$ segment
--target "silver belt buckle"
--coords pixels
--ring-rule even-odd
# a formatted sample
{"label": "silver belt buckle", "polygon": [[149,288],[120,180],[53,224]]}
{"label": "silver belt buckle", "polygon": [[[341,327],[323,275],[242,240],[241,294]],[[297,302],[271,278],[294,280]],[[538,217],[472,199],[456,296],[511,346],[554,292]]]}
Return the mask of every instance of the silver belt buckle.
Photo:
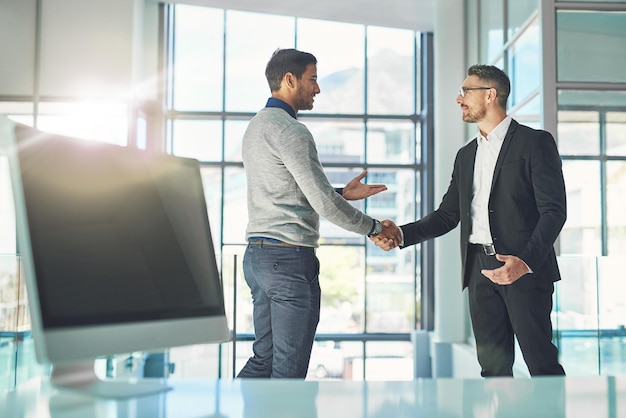
{"label": "silver belt buckle", "polygon": [[491,256],[495,256],[496,254],[495,246],[492,244],[482,244],[483,250],[486,255]]}

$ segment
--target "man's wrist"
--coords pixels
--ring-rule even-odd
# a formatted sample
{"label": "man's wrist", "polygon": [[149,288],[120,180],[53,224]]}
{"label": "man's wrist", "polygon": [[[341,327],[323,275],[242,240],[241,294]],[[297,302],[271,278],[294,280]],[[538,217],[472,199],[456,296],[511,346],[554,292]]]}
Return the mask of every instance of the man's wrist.
{"label": "man's wrist", "polygon": [[372,228],[368,234],[366,235],[369,237],[373,237],[379,235],[382,231],[383,227],[379,220],[375,219],[373,219],[373,223]]}

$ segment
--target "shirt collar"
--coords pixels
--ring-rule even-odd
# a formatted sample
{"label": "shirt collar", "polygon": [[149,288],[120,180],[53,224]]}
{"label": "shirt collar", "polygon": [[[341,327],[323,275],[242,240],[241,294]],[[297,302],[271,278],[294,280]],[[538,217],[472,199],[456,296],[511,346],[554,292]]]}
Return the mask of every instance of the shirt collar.
{"label": "shirt collar", "polygon": [[503,142],[510,125],[512,118],[507,115],[487,136],[485,139],[481,133],[479,129],[478,133],[479,143],[482,143],[486,139],[495,142]]}
{"label": "shirt collar", "polygon": [[295,110],[288,104],[284,101],[283,100],[272,97],[270,97],[266,103],[266,107],[271,107],[280,108],[284,110],[291,116],[295,119],[297,119]]}

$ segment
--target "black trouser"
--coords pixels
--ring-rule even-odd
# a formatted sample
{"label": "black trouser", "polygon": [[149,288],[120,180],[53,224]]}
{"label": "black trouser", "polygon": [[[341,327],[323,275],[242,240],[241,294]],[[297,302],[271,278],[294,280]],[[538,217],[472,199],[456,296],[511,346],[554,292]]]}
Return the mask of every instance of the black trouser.
{"label": "black trouser", "polygon": [[515,351],[514,337],[516,337],[531,376],[548,375],[564,375],[565,373],[558,361],[558,350],[552,343],[552,326],[550,316],[552,308],[553,282],[547,278],[532,274],[526,274],[511,285],[497,285],[480,273],[482,269],[494,269],[504,265],[493,256],[486,255],[481,246],[470,244],[468,248],[467,268],[471,270],[468,289],[470,313],[475,337],[478,360],[482,369],[481,373],[482,377],[495,376],[512,376]]}

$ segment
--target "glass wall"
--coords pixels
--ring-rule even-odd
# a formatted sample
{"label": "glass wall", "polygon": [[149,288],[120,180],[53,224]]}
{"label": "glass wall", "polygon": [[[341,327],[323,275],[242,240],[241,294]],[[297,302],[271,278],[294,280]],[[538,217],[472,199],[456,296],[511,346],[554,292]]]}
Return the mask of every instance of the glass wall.
{"label": "glass wall", "polygon": [[507,105],[510,114],[521,122],[532,125],[537,123],[541,111],[538,107],[542,74],[541,69],[541,27],[538,10],[539,4],[537,0],[513,1],[509,0],[495,1],[477,0],[476,5],[479,11],[479,46],[478,55],[480,63],[495,65],[507,73],[511,81],[511,91]]}
{"label": "glass wall", "polygon": [[[509,104],[509,113],[520,122],[536,128],[548,129],[555,136],[563,162],[568,208],[568,218],[557,243],[563,280],[557,283],[553,314],[555,336],[566,371],[570,375],[623,373],[623,345],[625,336],[623,320],[623,304],[617,295],[623,294],[617,260],[626,247],[626,217],[624,210],[626,155],[626,78],[623,70],[626,66],[626,50],[622,46],[626,33],[626,4],[622,2],[585,2],[579,6],[575,2],[504,1],[471,0],[479,12],[478,36],[480,40],[478,54],[480,61],[502,67],[511,77],[512,89]],[[554,40],[544,37],[554,33]]]}
{"label": "glass wall", "polygon": [[31,327],[24,281],[20,267],[19,257],[13,254],[0,254],[0,391],[13,388],[18,382],[22,382],[34,376],[42,374],[47,368],[36,363],[34,353],[34,346],[30,331]]}
{"label": "glass wall", "polygon": [[559,149],[564,161],[564,169],[568,194],[568,218],[561,236],[561,253],[566,254],[597,255],[603,256],[619,254],[626,245],[626,236],[624,232],[626,225],[626,216],[623,211],[624,177],[622,173],[626,167],[626,149],[623,142],[626,137],[626,91],[563,90],[559,90],[558,101],[558,127]]}
{"label": "glass wall", "polygon": [[623,41],[626,36],[626,11],[599,12],[584,10],[557,10],[556,17],[557,67],[557,81],[562,82],[568,81],[581,82],[626,82],[626,74],[623,70],[626,66],[626,50],[623,46]]}
{"label": "glass wall", "polygon": [[556,58],[554,72],[549,72],[545,84],[554,88],[545,92],[548,98],[554,97],[554,103],[545,102],[546,109],[556,109],[556,137],[562,160],[568,200],[568,217],[559,240],[560,258],[563,280],[557,284],[554,313],[557,341],[564,366],[569,375],[622,374],[626,371],[624,356],[625,331],[622,274],[619,265],[620,256],[626,248],[626,216],[624,212],[626,153],[624,142],[626,135],[626,78],[622,70],[626,65],[626,51],[622,46],[626,30],[626,4],[622,2],[588,2],[579,8],[574,3],[564,4],[557,1],[551,9],[545,9],[544,25],[554,25],[555,42],[544,41],[547,55],[553,53]]}
{"label": "glass wall", "polygon": [[504,18],[503,5],[503,1],[483,0],[479,0],[478,9],[480,13],[479,17],[480,25],[479,24],[480,31],[479,36],[480,40],[479,57],[479,61],[485,63],[493,63],[502,53],[502,48],[505,42]]}
{"label": "glass wall", "polygon": [[616,375],[626,373],[626,363],[623,358],[626,351],[626,305],[622,299],[626,288],[622,277],[621,257],[559,256],[559,263],[564,280],[559,282],[555,295],[555,306],[553,312],[553,320],[562,363],[569,376],[601,375]]}
{"label": "glass wall", "polygon": [[626,33],[626,4],[619,5],[604,5],[600,11],[592,7],[581,10],[556,8],[557,71],[556,76],[558,116],[557,122],[559,149],[564,161],[568,191],[570,214],[564,229],[564,236],[569,239],[562,239],[562,254],[575,254],[609,256],[619,254],[626,245],[626,216],[623,212],[624,177],[622,173],[626,165],[626,150],[624,146],[626,135],[626,78],[621,70],[626,64],[626,51],[621,45]]}
{"label": "glass wall", "polygon": [[[419,218],[422,203],[421,178],[424,167],[420,162],[425,139],[421,137],[420,95],[422,35],[414,31],[193,6],[167,5],[169,31],[167,106],[167,151],[201,160],[211,224],[221,255],[227,306],[236,342],[224,348],[230,357],[225,375],[235,375],[250,355],[253,335],[251,298],[241,270],[247,220],[245,174],[241,160],[241,139],[249,119],[264,106],[270,93],[264,74],[266,62],[277,48],[295,48],[313,53],[318,60],[319,93],[312,111],[300,112],[298,117],[312,132],[327,175],[332,184],[340,188],[362,171],[368,169],[367,183],[385,183],[389,190],[364,201],[350,202],[377,219],[391,219],[400,224]],[[323,219],[320,226],[320,247],[317,253],[321,263],[322,311],[310,372],[311,378],[392,379],[412,379],[412,348],[408,333],[421,326],[420,301],[421,275],[419,246],[401,251],[383,252],[363,237],[344,230]],[[250,44],[250,33],[255,33],[254,48]],[[370,342],[375,336],[383,341]]]}

